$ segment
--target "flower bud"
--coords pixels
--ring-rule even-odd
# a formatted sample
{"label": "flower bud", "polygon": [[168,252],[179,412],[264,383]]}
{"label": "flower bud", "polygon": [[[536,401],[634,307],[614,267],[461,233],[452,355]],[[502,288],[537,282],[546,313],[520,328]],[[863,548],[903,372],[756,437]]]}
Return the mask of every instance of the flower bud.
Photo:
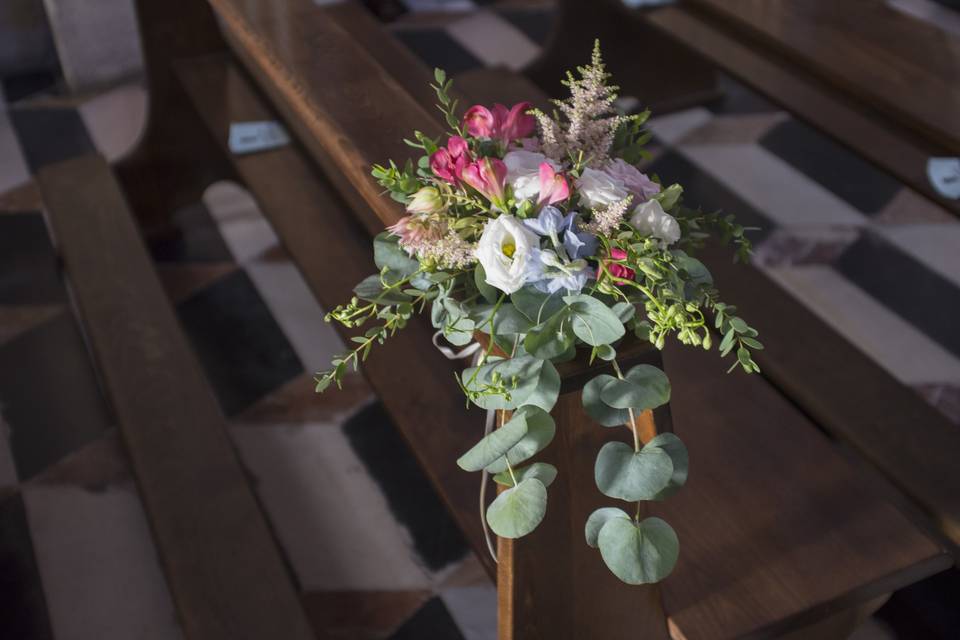
{"label": "flower bud", "polygon": [[444,204],[439,192],[435,187],[423,187],[413,195],[412,200],[407,204],[406,208],[408,212],[413,213],[430,214],[441,210]]}

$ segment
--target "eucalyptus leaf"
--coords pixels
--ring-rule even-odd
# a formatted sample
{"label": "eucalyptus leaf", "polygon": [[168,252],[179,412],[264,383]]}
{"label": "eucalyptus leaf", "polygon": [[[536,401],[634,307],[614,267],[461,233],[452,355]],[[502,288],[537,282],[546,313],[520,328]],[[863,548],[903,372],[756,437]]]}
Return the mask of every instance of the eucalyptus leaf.
{"label": "eucalyptus leaf", "polygon": [[[524,467],[513,469],[515,475],[518,483],[527,478],[535,478],[541,481],[547,488],[553,482],[557,475],[557,469],[552,464],[541,462],[536,462]],[[504,471],[495,475],[492,479],[499,484],[510,487],[514,486],[513,478],[508,471]]]}
{"label": "eucalyptus leaf", "polygon": [[612,507],[599,508],[589,515],[585,525],[585,535],[587,544],[593,548],[597,548],[598,544],[598,538],[601,530],[608,520],[615,518],[623,518],[630,522],[630,516],[621,509]]}
{"label": "eucalyptus leaf", "polygon": [[569,315],[567,309],[562,309],[544,322],[529,330],[524,340],[524,345],[527,352],[541,359],[550,359],[561,356],[569,351],[574,345],[574,337],[570,330],[570,323],[567,322]]}
{"label": "eucalyptus leaf", "polygon": [[688,478],[689,462],[688,450],[679,437],[672,433],[663,433],[657,435],[648,442],[645,447],[656,447],[665,451],[670,458],[673,466],[673,471],[668,485],[655,496],[654,500],[662,500],[670,496],[685,484]]}
{"label": "eucalyptus leaf", "polygon": [[616,441],[605,444],[598,454],[595,465],[595,479],[597,486],[602,493],[610,497],[633,502],[641,500],[651,500],[667,487],[673,475],[673,463],[668,453],[659,447],[646,446],[636,453],[631,445]]}
{"label": "eucalyptus leaf", "polygon": [[377,267],[381,269],[386,268],[402,276],[409,276],[419,270],[419,262],[415,259],[410,257],[398,244],[398,237],[389,232],[385,231],[377,235],[374,240],[374,260]]}
{"label": "eucalyptus leaf", "polygon": [[563,296],[559,291],[551,294],[542,292],[531,286],[526,286],[511,294],[511,300],[518,310],[522,313],[535,325],[540,324],[560,311],[564,306]]}
{"label": "eucalyptus leaf", "polygon": [[491,530],[499,536],[512,539],[519,538],[532,532],[542,520],[546,512],[547,494],[545,485],[536,478],[530,477],[521,481],[515,486],[500,493],[487,509],[486,518]]}
{"label": "eucalyptus leaf", "polygon": [[498,298],[498,291],[491,285],[486,282],[486,275],[483,266],[477,263],[474,273],[474,281],[478,290],[482,296],[487,302],[492,304],[495,303]]}
{"label": "eucalyptus leaf", "polygon": [[638,524],[629,519],[615,518],[608,519],[599,532],[598,543],[602,558],[609,569],[622,581],[631,585],[649,584],[661,581],[673,571],[679,554],[679,541],[675,532],[663,519],[649,516]]}
{"label": "eucalyptus leaf", "polygon": [[513,419],[522,416],[525,420],[527,427],[526,434],[502,456],[487,465],[486,470],[494,474],[506,471],[508,462],[512,467],[529,459],[548,446],[555,436],[556,428],[553,418],[544,410],[535,406],[526,405],[517,410]]}
{"label": "eucalyptus leaf", "polygon": [[[467,391],[483,393],[484,387],[492,382],[494,375],[498,375],[509,384],[515,380],[517,386],[509,390],[509,398],[501,394],[487,394],[473,399],[473,402],[483,409],[514,409],[526,403],[527,398],[534,394],[541,381],[541,374],[547,362],[526,354],[516,358],[495,360],[477,368],[468,368],[461,373],[462,382]],[[542,397],[538,394],[535,398],[537,406],[549,400],[549,396]],[[548,371],[548,383],[551,376]]]}
{"label": "eucalyptus leaf", "polygon": [[385,305],[406,303],[410,301],[411,297],[397,290],[392,290],[386,291],[381,282],[379,275],[370,275],[362,281],[354,288],[354,292],[358,298],[368,301]]}
{"label": "eucalyptus leaf", "polygon": [[652,409],[667,403],[670,397],[670,385],[667,376],[658,368],[651,365],[642,364],[632,368],[624,375],[624,379],[616,381],[604,386],[601,392],[601,398],[603,402],[612,407],[622,409],[632,408],[638,411]]}
{"label": "eucalyptus leaf", "polygon": [[[508,334],[513,335],[526,333],[533,325],[528,318],[517,310],[515,306],[509,303],[505,303],[497,310],[493,320],[494,328],[494,333],[499,335]],[[490,333],[489,321],[495,305],[480,305],[473,307],[470,311],[470,317],[475,323],[478,329],[488,334]]]}
{"label": "eucalyptus leaf", "polygon": [[528,427],[525,415],[517,413],[506,424],[487,435],[457,460],[458,466],[467,471],[480,471],[499,458],[503,456],[526,435]]}
{"label": "eucalyptus leaf", "polygon": [[613,375],[601,374],[588,381],[582,390],[582,404],[588,415],[594,420],[603,426],[608,427],[622,426],[629,423],[629,412],[625,409],[617,409],[606,404],[601,398],[601,392],[604,386],[618,380]]}
{"label": "eucalyptus leaf", "polygon": [[604,303],[588,295],[565,296],[564,300],[567,304],[570,311],[572,329],[577,337],[587,344],[593,346],[613,343],[623,337],[625,330],[623,324],[615,313]]}
{"label": "eucalyptus leaf", "polygon": [[611,309],[617,316],[620,321],[625,324],[632,319],[636,312],[636,308],[634,304],[627,302],[618,302],[611,307]]}
{"label": "eucalyptus leaf", "polygon": [[559,394],[561,383],[560,377],[553,363],[549,360],[543,360],[535,388],[524,399],[522,404],[527,405],[532,405],[540,408],[546,412],[550,412],[556,404]]}

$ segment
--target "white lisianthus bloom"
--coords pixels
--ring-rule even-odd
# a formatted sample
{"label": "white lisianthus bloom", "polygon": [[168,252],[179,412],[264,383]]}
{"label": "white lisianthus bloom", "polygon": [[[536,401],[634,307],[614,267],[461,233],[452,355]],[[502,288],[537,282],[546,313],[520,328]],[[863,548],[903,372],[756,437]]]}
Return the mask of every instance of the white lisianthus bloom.
{"label": "white lisianthus bloom", "polygon": [[538,196],[540,189],[539,168],[541,164],[545,162],[551,165],[555,171],[559,171],[562,165],[540,153],[520,149],[508,152],[504,157],[503,161],[507,168],[506,182],[511,185],[515,197],[519,200],[525,200],[534,199]]}
{"label": "white lisianthus bloom", "polygon": [[591,209],[607,207],[628,197],[629,193],[622,181],[609,175],[605,172],[585,167],[580,177],[575,182],[576,190],[580,197]]}
{"label": "white lisianthus bloom", "polygon": [[680,226],[675,218],[664,211],[658,200],[650,200],[637,206],[634,210],[629,222],[641,234],[652,236],[660,240],[667,246],[679,240],[681,236]]}
{"label": "white lisianthus bloom", "polygon": [[539,244],[538,236],[526,227],[514,216],[505,214],[488,222],[477,245],[476,254],[478,260],[484,269],[487,283],[509,295],[518,290],[526,283],[528,268],[532,250],[538,248]]}

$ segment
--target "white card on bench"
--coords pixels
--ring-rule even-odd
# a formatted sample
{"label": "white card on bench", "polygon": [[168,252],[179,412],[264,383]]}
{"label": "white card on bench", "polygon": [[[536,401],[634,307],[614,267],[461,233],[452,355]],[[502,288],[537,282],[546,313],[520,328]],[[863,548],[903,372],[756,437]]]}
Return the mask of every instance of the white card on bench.
{"label": "white card on bench", "polygon": [[927,169],[928,177],[933,187],[941,196],[951,199],[960,199],[960,158],[934,157],[928,159]]}
{"label": "white card on bench", "polygon": [[246,154],[271,149],[285,145],[290,142],[290,138],[282,125],[275,121],[255,121],[253,122],[239,122],[231,123],[229,137],[229,150],[235,154]]}

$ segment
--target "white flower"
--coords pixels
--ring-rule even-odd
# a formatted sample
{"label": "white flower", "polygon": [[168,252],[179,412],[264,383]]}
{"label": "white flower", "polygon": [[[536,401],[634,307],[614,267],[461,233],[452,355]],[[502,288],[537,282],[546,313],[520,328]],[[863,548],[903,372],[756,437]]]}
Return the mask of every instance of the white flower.
{"label": "white flower", "polygon": [[660,239],[665,245],[669,245],[679,240],[681,236],[681,231],[677,220],[672,216],[664,211],[658,200],[650,200],[641,204],[635,208],[629,222],[639,233]]}
{"label": "white flower", "polygon": [[505,214],[487,223],[477,246],[476,255],[484,270],[487,283],[508,294],[518,291],[526,282],[529,261],[533,249],[538,248],[539,242],[537,235],[526,227],[514,216]]}
{"label": "white flower", "polygon": [[602,171],[589,168],[585,168],[580,177],[576,180],[575,185],[582,201],[586,203],[591,209],[609,206],[626,198],[629,194],[622,181],[615,178]]}
{"label": "white flower", "polygon": [[560,164],[540,153],[524,150],[514,150],[509,152],[504,156],[503,161],[507,168],[506,182],[513,188],[514,195],[518,200],[533,199],[537,197],[540,191],[539,168],[543,162],[550,164],[555,171],[561,168]]}

